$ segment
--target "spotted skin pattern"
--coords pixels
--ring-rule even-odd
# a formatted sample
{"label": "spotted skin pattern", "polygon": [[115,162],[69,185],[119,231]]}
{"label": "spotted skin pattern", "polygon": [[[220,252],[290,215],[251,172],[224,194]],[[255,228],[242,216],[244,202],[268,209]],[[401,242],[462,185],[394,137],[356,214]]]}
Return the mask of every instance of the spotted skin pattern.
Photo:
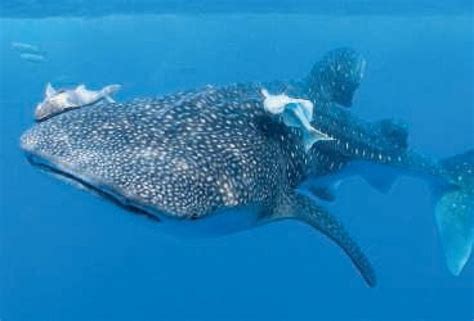
{"label": "spotted skin pattern", "polygon": [[304,157],[296,132],[292,132],[280,124],[269,121],[264,112],[258,86],[232,86],[218,89],[210,86],[200,90],[181,93],[156,99],[138,100],[122,104],[102,104],[64,113],[36,126],[23,136],[22,143],[25,149],[36,152],[47,158],[50,163],[62,164],[62,169],[72,173],[80,173],[82,180],[105,186],[115,194],[120,194],[148,209],[154,209],[158,213],[180,218],[198,218],[209,214],[220,208],[259,202],[270,202],[281,185],[295,185],[302,174]]}

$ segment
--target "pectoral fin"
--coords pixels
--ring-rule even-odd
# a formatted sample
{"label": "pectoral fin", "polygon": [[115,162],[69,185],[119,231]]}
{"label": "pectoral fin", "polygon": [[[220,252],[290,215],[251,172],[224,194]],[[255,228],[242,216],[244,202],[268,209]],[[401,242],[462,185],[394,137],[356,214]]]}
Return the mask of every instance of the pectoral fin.
{"label": "pectoral fin", "polygon": [[111,103],[115,103],[115,100],[111,98],[111,97],[107,95],[107,96],[104,97],[107,102]]}
{"label": "pectoral fin", "polygon": [[341,247],[350,258],[363,277],[367,284],[371,287],[375,286],[377,282],[375,273],[370,263],[365,255],[357,244],[349,235],[343,226],[336,217],[332,215],[325,209],[316,205],[307,197],[291,192],[287,195],[283,196],[274,209],[272,219],[296,219],[305,222],[328,237]]}

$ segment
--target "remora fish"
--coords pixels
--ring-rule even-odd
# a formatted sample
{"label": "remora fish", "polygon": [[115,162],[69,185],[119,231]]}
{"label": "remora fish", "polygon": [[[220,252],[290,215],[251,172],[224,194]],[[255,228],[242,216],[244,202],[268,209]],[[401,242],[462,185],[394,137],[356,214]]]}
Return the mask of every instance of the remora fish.
{"label": "remora fish", "polygon": [[[299,189],[307,184],[320,198],[331,199],[330,185],[345,174],[370,174],[370,167],[356,166],[362,163],[380,165],[403,172],[436,179],[443,188],[436,212],[441,236],[447,252],[448,264],[454,273],[458,273],[468,258],[472,240],[472,231],[466,222],[472,213],[474,152],[470,151],[463,155],[439,162],[421,156],[408,148],[405,128],[390,121],[367,123],[357,119],[347,110],[335,105],[349,106],[362,77],[365,60],[351,49],[340,49],[329,53],[314,68],[304,81],[293,83],[234,85],[220,88],[208,87],[158,98],[137,100],[121,104],[107,104],[71,110],[37,124],[22,135],[21,146],[32,164],[73,181],[112,200],[128,209],[145,213],[160,220],[162,224],[200,226],[217,219],[227,223],[213,227],[218,232],[232,232],[283,219],[295,219],[305,222],[327,236],[342,248],[360,272],[369,286],[376,285],[376,275],[366,256],[335,216],[318,203],[300,193]],[[318,107],[311,125],[335,139],[314,144],[309,152],[305,152],[301,131],[272,120],[263,109],[262,88],[269,88],[274,92],[287,92],[296,97],[307,97]]]}
{"label": "remora fish", "polygon": [[329,136],[322,132],[311,126],[311,121],[313,117],[313,110],[314,106],[313,103],[307,100],[289,97],[285,94],[273,95],[269,94],[267,90],[263,89],[261,93],[264,97],[263,106],[265,111],[269,112],[270,114],[279,116],[286,126],[298,128],[302,131],[304,146],[306,151],[309,151],[314,144],[319,141],[332,140]]}
{"label": "remora fish", "polygon": [[87,90],[85,85],[78,85],[75,89],[61,90],[55,90],[49,82],[46,87],[44,101],[38,104],[35,110],[35,116],[36,120],[40,121],[53,116],[70,109],[77,108],[94,104],[104,99],[111,103],[115,102],[110,96],[115,93],[120,89],[121,85],[109,85],[97,91]]}

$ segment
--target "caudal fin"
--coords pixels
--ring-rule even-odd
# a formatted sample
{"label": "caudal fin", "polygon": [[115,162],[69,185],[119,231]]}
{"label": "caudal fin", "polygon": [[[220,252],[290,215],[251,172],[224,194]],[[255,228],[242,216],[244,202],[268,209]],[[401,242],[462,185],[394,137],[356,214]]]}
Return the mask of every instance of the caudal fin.
{"label": "caudal fin", "polygon": [[474,238],[474,150],[471,150],[466,153],[449,158],[441,162],[449,182],[454,187],[443,193],[437,202],[435,210],[436,221],[440,237],[444,250],[448,268],[452,274],[459,275],[471,255]]}

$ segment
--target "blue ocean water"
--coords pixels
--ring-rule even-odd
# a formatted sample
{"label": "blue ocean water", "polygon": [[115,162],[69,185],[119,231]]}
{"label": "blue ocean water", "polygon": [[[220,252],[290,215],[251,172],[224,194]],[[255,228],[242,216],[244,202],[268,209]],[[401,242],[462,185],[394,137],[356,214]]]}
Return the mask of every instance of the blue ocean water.
{"label": "blue ocean water", "polygon": [[[314,63],[327,51],[342,46],[352,47],[360,51],[368,61],[366,76],[356,96],[353,112],[366,120],[396,117],[409,123],[411,146],[438,159],[460,153],[474,146],[474,23],[472,5],[468,2],[452,2],[449,8],[442,2],[421,2],[409,10],[411,2],[391,1],[375,10],[368,0],[351,7],[339,2],[333,11],[327,1],[319,11],[317,5],[283,3],[280,7],[261,5],[252,10],[252,4],[222,6],[217,10],[196,5],[181,12],[179,3],[169,2],[163,13],[149,2],[147,7],[121,6],[81,7],[76,15],[73,1],[64,6],[48,2],[31,10],[4,2],[0,17],[0,320],[375,320],[471,320],[474,316],[474,262],[468,262],[460,277],[453,277],[446,267],[435,225],[429,186],[421,180],[402,176],[389,194],[380,194],[360,179],[345,180],[337,194],[336,212],[373,261],[380,283],[373,289],[367,288],[342,251],[324,237],[303,224],[286,221],[219,238],[184,241],[162,233],[155,222],[126,212],[112,204],[45,175],[28,164],[19,148],[18,138],[32,124],[34,107],[42,99],[46,82],[62,87],[84,83],[94,88],[117,82],[124,86],[115,98],[119,100],[158,95],[209,84],[301,78],[306,75]],[[14,42],[33,44],[43,52],[44,62],[23,60],[12,46]]]}

